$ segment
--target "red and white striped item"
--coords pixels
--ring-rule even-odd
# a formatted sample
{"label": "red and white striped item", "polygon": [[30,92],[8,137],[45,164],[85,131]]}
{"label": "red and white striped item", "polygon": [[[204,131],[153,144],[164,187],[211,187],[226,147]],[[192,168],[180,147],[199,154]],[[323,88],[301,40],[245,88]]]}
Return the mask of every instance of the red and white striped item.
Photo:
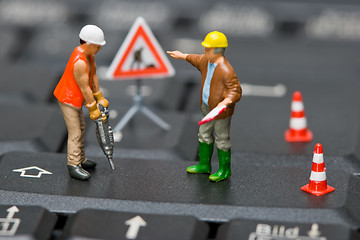
{"label": "red and white striped item", "polygon": [[327,186],[326,170],[323,155],[323,150],[322,146],[319,142],[315,147],[314,152],[312,168],[309,184],[306,185],[302,187],[301,186],[301,190],[308,192],[314,195],[318,196],[331,192],[335,190],[335,188],[328,185]]}
{"label": "red and white striped item", "polygon": [[224,111],[225,111],[226,107],[226,105],[224,105],[216,107],[209,112],[202,120],[198,122],[198,125],[201,125],[206,123],[215,119],[216,117],[217,116]]}
{"label": "red and white striped item", "polygon": [[290,127],[285,133],[285,140],[288,142],[308,142],[312,140],[313,136],[312,132],[307,128],[307,121],[305,115],[304,107],[302,99],[302,96],[300,92],[296,91],[297,92],[294,92],[292,101],[291,106],[291,110]]}

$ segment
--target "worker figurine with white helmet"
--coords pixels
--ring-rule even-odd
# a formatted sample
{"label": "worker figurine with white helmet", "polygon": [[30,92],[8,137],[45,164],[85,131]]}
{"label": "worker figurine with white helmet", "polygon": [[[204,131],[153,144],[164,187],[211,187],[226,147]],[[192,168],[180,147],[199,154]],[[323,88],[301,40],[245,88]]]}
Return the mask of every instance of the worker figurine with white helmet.
{"label": "worker figurine with white helmet", "polygon": [[186,54],[179,51],[169,51],[167,52],[172,58],[186,60],[199,70],[201,74],[202,83],[201,98],[201,109],[203,116],[207,115],[213,108],[227,106],[223,112],[216,116],[215,120],[207,122],[199,127],[199,132],[198,136],[199,144],[199,164],[187,168],[187,172],[192,173],[210,173],[212,169],[211,164],[211,159],[213,151],[213,142],[216,144],[219,162],[219,170],[215,173],[209,176],[209,179],[214,182],[218,182],[227,179],[231,176],[231,170],[230,166],[231,156],[230,129],[231,118],[233,114],[236,102],[240,100],[242,92],[240,84],[236,75],[231,65],[223,55],[228,44],[226,36],[222,33],[217,31],[213,31],[206,36],[202,44],[205,48],[204,54],[199,55],[193,54]]}
{"label": "worker figurine with white helmet", "polygon": [[91,174],[84,169],[93,168],[97,165],[94,161],[89,160],[85,157],[84,148],[85,123],[82,111],[82,107],[85,101],[86,106],[89,110],[90,119],[95,120],[101,117],[101,113],[98,107],[98,103],[108,108],[109,102],[103,97],[99,87],[99,83],[96,71],[95,55],[106,43],[103,31],[98,27],[94,25],[86,25],[81,30],[79,35],[80,39],[80,45],[73,50],[62,77],[54,90],[54,94],[57,99],[65,121],[68,130],[67,153],[67,164],[70,177],[80,180],[88,180]]}

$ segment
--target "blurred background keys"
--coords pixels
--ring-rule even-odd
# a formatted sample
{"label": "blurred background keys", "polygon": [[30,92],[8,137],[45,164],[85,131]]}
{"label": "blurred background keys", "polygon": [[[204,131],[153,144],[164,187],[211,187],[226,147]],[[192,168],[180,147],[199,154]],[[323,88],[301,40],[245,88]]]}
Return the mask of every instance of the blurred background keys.
{"label": "blurred background keys", "polygon": [[42,240],[49,239],[49,238],[57,220],[57,216],[45,209],[40,207],[0,205],[0,239],[29,240],[33,239]]}
{"label": "blurred background keys", "polygon": [[55,100],[52,93],[59,79],[60,79],[63,66],[60,68],[53,66],[43,64],[31,63],[24,63],[20,64],[0,64],[0,70],[1,74],[0,81],[0,103],[3,102],[11,103],[12,106],[15,103],[48,103]]}
{"label": "blurred background keys", "polygon": [[184,240],[198,240],[207,239],[208,231],[208,227],[206,223],[200,221],[194,217],[188,216],[180,216],[160,215],[144,214],[121,212],[115,212],[100,210],[86,209],[80,211],[71,218],[65,227],[64,234],[65,238],[78,239],[134,239],[138,240],[147,239],[161,239]]}
{"label": "blurred background keys", "polygon": [[17,104],[0,102],[0,108],[3,114],[0,120],[0,152],[1,154],[6,152],[19,150],[30,151],[46,151],[55,152],[59,150],[64,142],[66,131],[65,124],[58,109],[55,109],[47,105],[39,104]]}

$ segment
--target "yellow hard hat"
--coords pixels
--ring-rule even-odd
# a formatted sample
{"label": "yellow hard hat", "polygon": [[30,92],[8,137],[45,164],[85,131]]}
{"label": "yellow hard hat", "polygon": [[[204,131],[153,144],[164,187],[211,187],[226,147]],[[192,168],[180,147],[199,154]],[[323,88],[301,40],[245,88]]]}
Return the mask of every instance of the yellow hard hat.
{"label": "yellow hard hat", "polygon": [[227,39],[225,35],[222,33],[217,31],[213,31],[213,32],[208,33],[203,42],[202,41],[202,46],[206,47],[207,48],[218,48],[216,47],[222,48],[226,48],[228,45]]}

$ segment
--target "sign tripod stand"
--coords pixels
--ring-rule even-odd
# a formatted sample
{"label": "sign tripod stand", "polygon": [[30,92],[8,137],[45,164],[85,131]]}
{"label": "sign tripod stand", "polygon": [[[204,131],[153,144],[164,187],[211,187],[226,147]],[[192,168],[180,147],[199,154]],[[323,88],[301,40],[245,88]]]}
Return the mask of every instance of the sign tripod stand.
{"label": "sign tripod stand", "polygon": [[161,128],[165,130],[169,130],[171,126],[167,123],[152,111],[146,106],[143,103],[144,98],[142,94],[141,93],[142,80],[137,78],[136,83],[136,93],[133,98],[133,105],[126,113],[123,117],[114,128],[114,132],[118,132],[122,130],[126,125],[134,116],[137,112],[141,112],[150,119]]}

